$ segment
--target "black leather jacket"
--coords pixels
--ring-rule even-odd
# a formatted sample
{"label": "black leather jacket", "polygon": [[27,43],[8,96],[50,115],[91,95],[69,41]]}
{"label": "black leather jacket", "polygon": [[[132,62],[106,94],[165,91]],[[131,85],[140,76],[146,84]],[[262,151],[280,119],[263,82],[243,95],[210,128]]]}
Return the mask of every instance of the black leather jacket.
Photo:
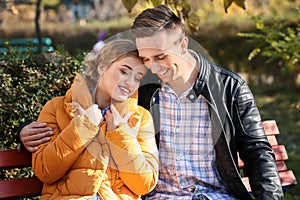
{"label": "black leather jacket", "polygon": [[[273,151],[268,141],[262,126],[260,114],[255,102],[251,91],[245,81],[236,74],[209,62],[205,59],[201,58],[199,75],[193,87],[193,89],[187,97],[192,101],[195,96],[203,95],[207,100],[209,107],[212,125],[212,131],[216,154],[216,164],[221,177],[228,190],[238,198],[242,200],[252,199],[242,182],[238,169],[238,163],[237,152],[239,152],[241,158],[244,162],[248,177],[249,177],[253,195],[257,199],[263,200],[278,199],[283,199],[283,193],[278,174]],[[139,88],[139,104],[151,110],[156,128],[156,130],[159,130],[159,120],[158,92],[159,84],[146,84]],[[157,132],[157,143],[159,143],[159,131]],[[147,83],[151,79],[146,79]]]}

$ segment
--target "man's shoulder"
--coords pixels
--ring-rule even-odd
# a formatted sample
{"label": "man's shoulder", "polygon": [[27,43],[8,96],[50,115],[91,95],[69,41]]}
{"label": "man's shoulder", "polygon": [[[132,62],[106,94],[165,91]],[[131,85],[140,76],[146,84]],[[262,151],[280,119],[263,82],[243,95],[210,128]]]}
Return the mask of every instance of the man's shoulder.
{"label": "man's shoulder", "polygon": [[215,75],[220,76],[222,78],[228,79],[228,78],[232,79],[241,83],[243,83],[245,80],[237,73],[225,68],[224,67],[214,63],[210,63],[211,69],[211,73],[215,73]]}

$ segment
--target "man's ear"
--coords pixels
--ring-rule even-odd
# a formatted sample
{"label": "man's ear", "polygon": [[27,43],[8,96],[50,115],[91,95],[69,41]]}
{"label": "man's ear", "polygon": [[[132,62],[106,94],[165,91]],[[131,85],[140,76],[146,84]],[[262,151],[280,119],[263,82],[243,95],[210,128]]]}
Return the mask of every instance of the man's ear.
{"label": "man's ear", "polygon": [[180,44],[181,48],[181,53],[184,54],[187,52],[188,44],[188,39],[185,35],[181,40]]}

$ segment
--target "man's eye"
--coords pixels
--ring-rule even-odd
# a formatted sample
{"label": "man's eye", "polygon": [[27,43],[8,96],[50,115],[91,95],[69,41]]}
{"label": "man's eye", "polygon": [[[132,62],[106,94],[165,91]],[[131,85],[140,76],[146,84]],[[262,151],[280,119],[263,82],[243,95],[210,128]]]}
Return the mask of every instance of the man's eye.
{"label": "man's eye", "polygon": [[167,56],[168,55],[164,55],[156,57],[160,60],[162,60],[166,58]]}
{"label": "man's eye", "polygon": [[150,61],[148,60],[150,59],[146,58],[141,59],[144,61],[142,62],[145,62]]}

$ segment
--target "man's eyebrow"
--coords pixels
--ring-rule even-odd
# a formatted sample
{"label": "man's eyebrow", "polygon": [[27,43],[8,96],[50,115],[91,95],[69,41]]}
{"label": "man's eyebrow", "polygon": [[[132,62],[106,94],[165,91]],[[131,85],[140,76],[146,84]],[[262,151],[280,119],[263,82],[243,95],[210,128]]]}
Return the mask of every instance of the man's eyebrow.
{"label": "man's eyebrow", "polygon": [[[157,54],[151,57],[156,57],[163,56],[167,54],[166,52],[161,52],[163,53]],[[145,59],[147,57],[139,56],[143,59]]]}
{"label": "man's eyebrow", "polygon": [[[129,70],[133,71],[133,68],[131,66],[124,64],[125,65],[121,65],[123,66],[129,69]],[[142,75],[143,77],[144,75],[142,72],[138,72],[138,74]]]}

